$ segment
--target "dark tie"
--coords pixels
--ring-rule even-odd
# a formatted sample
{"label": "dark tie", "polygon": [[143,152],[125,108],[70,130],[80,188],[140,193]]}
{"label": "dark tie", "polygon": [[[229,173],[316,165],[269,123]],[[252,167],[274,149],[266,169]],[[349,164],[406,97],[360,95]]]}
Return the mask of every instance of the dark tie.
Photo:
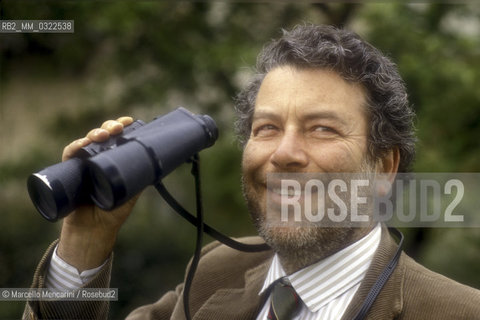
{"label": "dark tie", "polygon": [[301,303],[299,298],[294,289],[285,279],[286,278],[282,278],[275,283],[271,296],[271,301],[268,319],[275,320],[291,320],[297,315],[300,310]]}

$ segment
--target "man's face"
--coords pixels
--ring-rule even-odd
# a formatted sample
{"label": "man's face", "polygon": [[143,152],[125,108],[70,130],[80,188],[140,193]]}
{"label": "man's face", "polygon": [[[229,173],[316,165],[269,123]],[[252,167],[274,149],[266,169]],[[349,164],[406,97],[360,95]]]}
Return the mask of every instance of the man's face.
{"label": "man's face", "polygon": [[345,82],[336,72],[320,69],[300,69],[288,66],[275,68],[267,74],[259,90],[255,106],[251,134],[244,151],[242,164],[243,170],[244,193],[252,216],[260,233],[271,246],[279,248],[286,246],[290,248],[313,245],[323,238],[331,238],[332,234],[313,228],[290,228],[270,226],[266,223],[266,209],[267,196],[277,196],[274,190],[267,188],[267,174],[288,172],[311,173],[346,172],[361,172],[366,170],[367,133],[366,98],[362,87],[357,84]]}

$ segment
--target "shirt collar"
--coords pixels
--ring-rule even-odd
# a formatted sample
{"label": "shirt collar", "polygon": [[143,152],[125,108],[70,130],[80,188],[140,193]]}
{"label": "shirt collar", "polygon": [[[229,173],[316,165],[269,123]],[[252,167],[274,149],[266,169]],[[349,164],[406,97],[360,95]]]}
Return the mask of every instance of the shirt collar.
{"label": "shirt collar", "polygon": [[259,294],[261,294],[267,290],[273,282],[280,278],[287,276],[287,278],[310,311],[315,312],[362,281],[370,265],[381,238],[381,226],[378,224],[369,234],[347,247],[324,259],[312,265],[306,267],[288,276],[281,265],[278,255],[275,254],[268,272],[263,286]]}

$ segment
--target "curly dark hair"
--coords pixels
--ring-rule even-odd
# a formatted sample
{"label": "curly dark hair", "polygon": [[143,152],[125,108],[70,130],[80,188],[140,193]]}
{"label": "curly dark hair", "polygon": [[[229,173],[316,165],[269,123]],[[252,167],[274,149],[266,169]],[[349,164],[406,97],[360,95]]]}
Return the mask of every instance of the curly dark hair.
{"label": "curly dark hair", "polygon": [[409,172],[415,156],[415,147],[416,139],[414,127],[415,114],[409,104],[405,85],[398,72],[396,65],[377,49],[359,37],[356,33],[331,26],[306,24],[298,26],[289,31],[283,30],[283,35],[280,39],[271,41],[262,51],[257,58],[257,73],[246,87],[237,96],[235,102],[235,108],[237,115],[235,127],[239,142],[244,146],[249,138],[257,93],[266,74],[274,68],[287,65],[299,68],[322,68],[335,71],[347,81],[357,83],[363,86],[367,93],[367,107],[370,125],[368,136],[368,154],[372,160],[377,159],[393,148],[398,147],[400,154],[399,172]]}

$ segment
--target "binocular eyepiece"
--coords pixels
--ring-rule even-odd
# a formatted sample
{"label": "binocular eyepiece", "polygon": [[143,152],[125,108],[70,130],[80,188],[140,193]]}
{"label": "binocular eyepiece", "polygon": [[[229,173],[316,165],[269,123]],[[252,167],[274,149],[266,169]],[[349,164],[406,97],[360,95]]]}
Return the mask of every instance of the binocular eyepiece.
{"label": "binocular eyepiece", "polygon": [[27,185],[30,198],[43,217],[50,221],[55,221],[66,216],[80,205],[93,202],[103,210],[111,210],[126,202],[146,187],[159,181],[180,165],[202,150],[213,145],[218,137],[218,129],[213,119],[206,115],[196,115],[181,107],[146,124],[139,119],[126,127],[121,135],[113,136],[104,143],[93,143],[81,149],[72,159],[53,165],[33,174],[28,178]]}

